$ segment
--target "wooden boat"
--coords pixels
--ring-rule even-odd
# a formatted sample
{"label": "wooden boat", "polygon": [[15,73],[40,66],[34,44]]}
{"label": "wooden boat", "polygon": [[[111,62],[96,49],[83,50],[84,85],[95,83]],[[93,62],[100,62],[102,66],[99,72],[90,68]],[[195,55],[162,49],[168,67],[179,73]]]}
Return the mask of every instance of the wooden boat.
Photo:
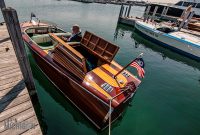
{"label": "wooden boat", "polygon": [[85,33],[80,43],[67,43],[62,40],[60,36],[69,36],[69,33],[64,32],[64,31],[56,26],[44,23],[39,23],[25,22],[21,24],[22,35],[26,45],[30,48],[32,55],[41,70],[48,78],[69,101],[99,129],[102,129],[108,126],[109,108],[109,103],[111,103],[112,114],[111,112],[112,122],[120,116],[136,91],[136,87],[142,82],[126,70],[124,71],[115,78],[113,76],[119,72],[122,68],[118,63],[113,60],[113,59],[119,48],[119,47],[87,31]]}
{"label": "wooden boat", "polygon": [[192,33],[191,34],[189,30],[182,30],[178,31],[178,28],[172,28],[168,26],[164,25],[157,25],[157,26],[153,23],[149,23],[141,21],[136,21],[135,26],[136,30],[146,38],[155,43],[162,46],[170,49],[181,54],[196,60],[199,61],[200,61],[200,37],[199,39],[200,34],[198,35]]}

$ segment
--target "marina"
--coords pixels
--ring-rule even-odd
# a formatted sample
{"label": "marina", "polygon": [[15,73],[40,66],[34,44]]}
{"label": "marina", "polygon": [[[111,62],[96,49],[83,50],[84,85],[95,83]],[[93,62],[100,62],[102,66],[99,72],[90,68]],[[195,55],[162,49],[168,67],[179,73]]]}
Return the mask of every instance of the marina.
{"label": "marina", "polygon": [[[171,46],[177,45],[184,46],[190,50],[194,55],[199,57],[198,47],[192,49],[186,44],[181,44],[183,40],[195,44],[194,47],[199,46],[199,32],[191,29],[182,29],[174,32],[164,33],[159,29],[170,25],[165,23],[155,25],[155,21],[143,22],[145,7],[126,5],[123,10],[121,5],[109,4],[100,4],[96,3],[88,4],[72,1],[62,1],[45,0],[39,4],[37,0],[21,0],[15,4],[16,0],[6,1],[6,5],[16,8],[21,26],[23,39],[26,43],[26,52],[29,59],[34,81],[36,91],[31,92],[26,90],[30,98],[20,99],[14,103],[15,105],[22,102],[28,100],[31,106],[31,113],[36,121],[31,120],[31,122],[36,122],[36,129],[27,131],[14,130],[10,130],[11,134],[15,133],[40,134],[52,135],[57,134],[86,134],[91,135],[95,134],[104,135],[110,134],[121,135],[125,133],[129,134],[144,135],[148,134],[161,135],[175,134],[180,135],[184,134],[199,135],[200,118],[198,114],[200,110],[199,104],[200,88],[200,65],[198,60],[195,60],[170,50],[163,47],[157,42],[152,42],[157,38],[162,41],[166,37],[170,37],[170,39],[165,39],[165,43]],[[117,81],[120,86],[125,86],[127,74],[124,74],[124,69],[131,77],[130,79],[138,86],[137,93],[127,104],[126,108],[119,111],[121,113],[117,119],[111,112],[117,108],[117,102],[120,104],[136,91],[135,86],[131,93],[127,93],[124,97],[119,96],[114,102],[105,96],[117,97],[117,90],[107,85],[99,85],[97,77],[108,83],[112,83],[117,89]],[[80,43],[70,43],[61,41],[70,36],[74,26],[79,26],[83,35]],[[145,76],[143,79],[139,77],[137,70],[129,66],[136,59],[142,56],[145,62]],[[84,58],[88,58],[82,51],[87,50],[87,55],[92,54],[99,59],[104,60],[106,64],[95,66],[91,63],[84,67]],[[84,97],[83,90],[77,89],[79,86],[84,87],[98,97],[97,101],[88,95]],[[18,65],[15,69],[7,68],[6,72],[12,73],[20,70]],[[6,36],[0,40],[0,45],[11,41]],[[67,70],[70,71],[72,81],[67,80],[63,75],[68,75]],[[177,43],[169,42],[172,37],[180,38]],[[10,50],[11,42],[10,45],[3,48],[4,53]],[[36,101],[31,101],[32,94],[37,96]],[[102,105],[100,100],[112,107],[106,107]],[[198,21],[189,27],[196,29],[194,25],[198,25]],[[66,63],[69,56],[73,64]],[[98,84],[102,89],[93,90],[89,88],[97,88]],[[29,113],[25,114],[23,112],[20,116],[28,117]],[[147,38],[147,37],[158,34],[165,37],[158,36]],[[30,16],[35,17],[36,21],[30,20]],[[116,72],[112,69],[116,66],[119,68]],[[59,73],[52,68],[59,67]],[[114,77],[119,73],[119,81]],[[81,59],[81,66],[75,66],[80,63],[78,59]],[[4,20],[0,14],[0,23]],[[152,18],[152,20],[159,20],[160,18]],[[11,56],[7,60],[12,62]],[[83,94],[73,96],[79,92]],[[148,33],[146,27],[151,29]],[[0,28],[5,28],[4,23]],[[77,85],[72,84],[77,81]],[[81,45],[83,48],[78,50]],[[145,30],[140,28],[144,26]],[[5,74],[4,71],[0,73]]]}
{"label": "marina", "polygon": [[[152,13],[151,10],[152,6],[146,6],[143,17],[129,17],[131,6],[127,7],[122,5],[120,11],[118,21],[120,23],[135,27],[136,30],[146,38],[147,38],[151,41],[160,45],[167,48],[196,60],[199,60],[199,54],[200,54],[199,50],[200,44],[199,40],[200,34],[198,31],[198,28],[196,24],[190,23],[196,21],[195,20],[191,18],[194,16],[194,11],[192,11],[188,12],[189,8],[184,11],[180,17],[180,18],[184,18],[179,21],[178,18],[171,17],[166,21],[162,22],[163,17],[168,18],[169,18],[168,13],[169,12],[165,11],[165,7],[162,12],[159,16],[160,16],[159,21],[156,17],[157,11],[159,7],[155,7]],[[172,19],[175,19],[173,23],[172,24]],[[192,28],[190,29],[188,31],[188,28]],[[197,20],[196,20],[197,23],[199,21]]]}

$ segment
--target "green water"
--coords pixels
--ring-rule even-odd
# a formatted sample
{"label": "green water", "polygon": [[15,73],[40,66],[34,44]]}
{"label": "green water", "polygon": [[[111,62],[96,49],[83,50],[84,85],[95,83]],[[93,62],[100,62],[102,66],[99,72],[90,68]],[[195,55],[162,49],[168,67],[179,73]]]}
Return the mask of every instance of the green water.
{"label": "green water", "polygon": [[[116,61],[122,65],[125,65],[143,51],[146,65],[146,75],[133,100],[130,107],[125,112],[122,118],[115,123],[112,128],[112,134],[116,135],[200,135],[200,63],[153,44],[134,32],[134,28],[121,25],[117,25],[117,20],[120,7],[116,5],[86,4],[70,1],[63,0],[59,1],[53,0],[6,0],[7,6],[11,6],[17,9],[19,16],[21,22],[30,18],[30,13],[33,12],[40,18],[44,20],[49,20],[55,22],[64,29],[69,31],[72,24],[77,23],[81,26],[83,32],[86,30],[91,31],[120,46],[119,52],[115,58]],[[103,135],[109,132],[106,130],[100,133],[96,131],[92,124],[81,115],[77,109],[66,100],[47,79],[37,67],[32,59],[30,59],[38,94],[40,107],[36,104],[37,111],[45,134],[52,135],[62,134],[85,135],[89,135],[98,134]],[[140,7],[132,7],[131,15],[136,15],[141,16],[144,8]],[[129,68],[132,73],[135,73],[135,69]]]}

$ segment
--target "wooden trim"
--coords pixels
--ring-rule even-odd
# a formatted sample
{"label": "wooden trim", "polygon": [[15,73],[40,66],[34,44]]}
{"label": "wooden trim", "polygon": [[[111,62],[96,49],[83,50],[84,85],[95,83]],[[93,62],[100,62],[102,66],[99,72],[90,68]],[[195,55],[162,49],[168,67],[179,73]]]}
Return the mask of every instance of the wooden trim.
{"label": "wooden trim", "polygon": [[73,48],[67,43],[65,42],[54,34],[53,33],[49,33],[49,36],[53,38],[55,40],[60,43],[72,52],[81,59],[82,59],[84,58],[85,57]]}
{"label": "wooden trim", "polygon": [[[97,55],[98,57],[107,62],[110,63],[116,54],[119,49],[119,47],[115,45],[114,44],[109,42],[102,38],[97,36],[94,34],[87,31],[86,31],[84,35],[84,36],[81,41],[81,45],[83,46],[93,54]],[[96,39],[96,43],[91,42],[91,37],[97,38]],[[102,50],[99,52],[96,50],[98,47],[98,50]],[[111,51],[108,51],[110,50],[111,48]],[[90,43],[90,48],[89,46]],[[105,45],[104,43],[105,41]],[[109,50],[107,50],[108,48]]]}
{"label": "wooden trim", "polygon": [[81,69],[79,68],[75,65],[68,59],[63,56],[63,54],[61,54],[58,52],[59,53],[55,53],[53,58],[57,63],[61,65],[68,70],[78,77],[82,80],[84,78],[85,74],[84,75],[83,71],[79,70]]}
{"label": "wooden trim", "polygon": [[86,74],[87,72],[86,61],[85,57],[82,62],[83,62],[83,69]]}
{"label": "wooden trim", "polygon": [[[99,58],[108,63],[111,63],[109,60],[95,52],[94,52],[91,50],[89,50],[89,52],[93,53],[93,54],[98,56]],[[87,50],[89,48],[85,46],[84,46]]]}
{"label": "wooden trim", "polygon": [[[76,59],[78,58],[74,58],[74,60],[73,61],[81,66],[84,73],[87,73],[86,62],[85,57],[77,51],[67,43],[66,43],[61,39],[52,33],[49,33],[49,36],[56,40],[58,42],[69,50],[70,55],[74,55],[73,54],[79,58],[80,58],[81,62]],[[56,46],[58,47],[61,45]],[[68,53],[67,55],[69,55]]]}
{"label": "wooden trim", "polygon": [[[102,50],[101,56],[102,55],[103,55],[105,51],[106,47],[107,49],[108,43],[108,41],[103,49],[102,47],[103,52]],[[111,55],[112,55],[112,54],[111,53]]]}
{"label": "wooden trim", "polygon": [[87,42],[86,46],[88,46],[88,44],[92,36],[92,35],[91,33],[88,40],[87,38]]}
{"label": "wooden trim", "polygon": [[93,51],[97,46],[100,40],[100,39],[99,37],[94,48],[93,47]]}
{"label": "wooden trim", "polygon": [[74,54],[72,54],[64,49],[64,48],[61,47],[63,46],[58,46],[57,49],[62,52],[62,53],[66,55],[71,59],[77,64],[82,67],[83,66],[82,59],[78,60],[75,56],[72,55]]}

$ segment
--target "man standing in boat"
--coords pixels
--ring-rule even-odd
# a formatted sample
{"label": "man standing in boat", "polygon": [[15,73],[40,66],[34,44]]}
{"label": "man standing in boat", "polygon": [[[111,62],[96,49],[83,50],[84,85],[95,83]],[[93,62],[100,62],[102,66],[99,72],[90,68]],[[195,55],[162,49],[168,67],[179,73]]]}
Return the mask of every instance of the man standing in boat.
{"label": "man standing in boat", "polygon": [[62,36],[62,39],[66,42],[80,42],[82,38],[82,37],[81,31],[79,25],[76,24],[72,26],[72,34],[69,38]]}

